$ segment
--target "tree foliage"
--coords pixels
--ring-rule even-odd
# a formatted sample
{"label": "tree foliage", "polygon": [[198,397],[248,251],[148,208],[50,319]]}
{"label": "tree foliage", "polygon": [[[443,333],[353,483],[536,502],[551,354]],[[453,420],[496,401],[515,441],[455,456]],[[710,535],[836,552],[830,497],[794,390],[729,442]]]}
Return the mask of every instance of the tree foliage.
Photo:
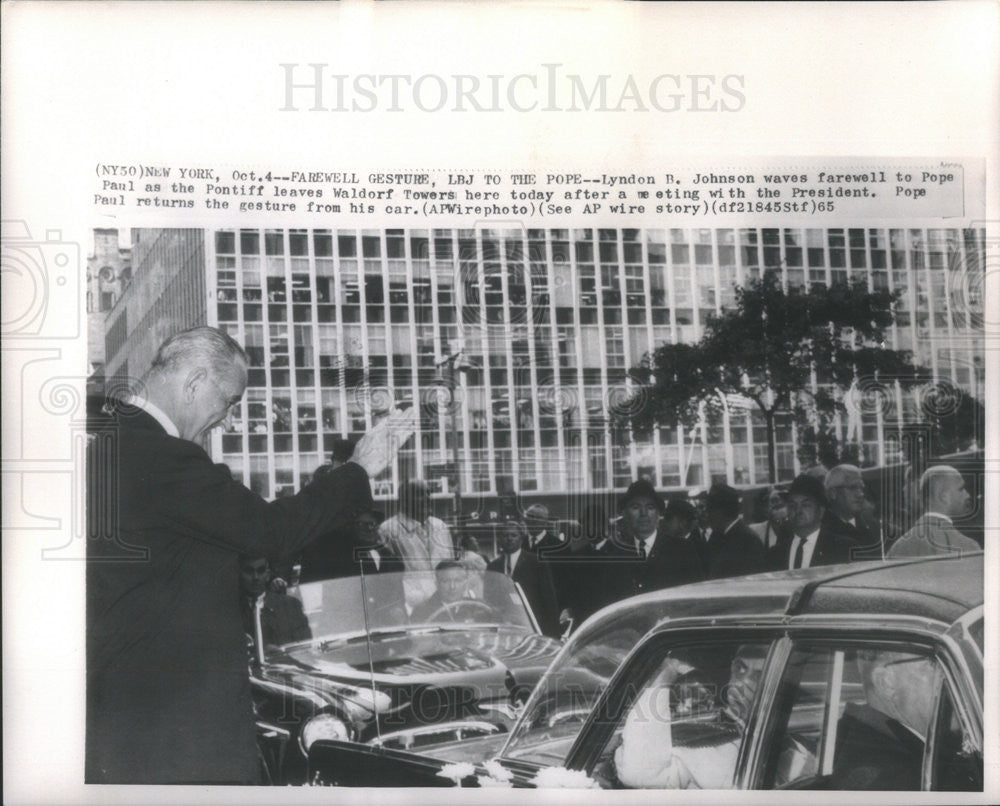
{"label": "tree foliage", "polygon": [[767,426],[773,479],[774,467],[774,417],[780,414],[790,414],[799,422],[823,432],[836,412],[845,410],[844,395],[855,383],[890,391],[896,381],[907,387],[926,380],[926,373],[913,363],[909,353],[886,347],[887,332],[894,320],[895,295],[887,291],[869,291],[864,281],[784,289],[777,272],[770,271],[736,291],[736,305],[708,318],[701,340],[692,344],[664,344],[645,356],[640,365],[629,370],[632,378],[640,384],[641,399],[629,405],[627,420],[637,434],[648,434],[654,426],[694,426],[703,414],[708,422],[718,422],[723,408],[722,396],[739,395],[750,400],[763,415]]}

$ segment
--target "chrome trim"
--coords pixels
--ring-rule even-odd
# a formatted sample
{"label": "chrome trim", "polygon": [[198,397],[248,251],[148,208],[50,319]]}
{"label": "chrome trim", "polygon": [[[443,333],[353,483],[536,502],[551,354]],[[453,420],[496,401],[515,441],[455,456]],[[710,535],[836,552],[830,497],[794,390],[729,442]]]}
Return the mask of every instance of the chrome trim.
{"label": "chrome trim", "polygon": [[[421,736],[451,732],[455,734],[453,741],[459,741],[466,737],[462,736],[463,729],[475,729],[478,733],[489,734],[497,734],[502,732],[500,727],[493,723],[475,720],[462,720],[421,726],[388,733],[369,740],[365,744],[372,746],[383,746],[388,742],[396,740],[402,740],[405,747],[412,745],[413,740]],[[408,738],[410,742],[404,742]]]}
{"label": "chrome trim", "polygon": [[[768,727],[771,714],[781,681],[781,674],[772,671],[776,668],[783,671],[786,666],[792,650],[792,641],[787,634],[773,640],[763,667],[769,673],[763,678],[755,708],[748,715],[747,722],[741,738],[741,745],[734,769],[733,779],[735,788],[746,789],[752,782],[751,777],[759,765],[760,757],[765,749],[763,745],[764,732]],[[750,741],[745,741],[743,737],[750,737]]]}
{"label": "chrome trim", "polygon": [[256,720],[256,726],[257,730],[265,733],[265,738],[278,737],[276,738],[290,739],[291,734],[288,730],[260,720]]}
{"label": "chrome trim", "polygon": [[330,705],[330,701],[319,694],[311,690],[303,688],[299,688],[286,684],[278,683],[255,676],[251,676],[251,683],[276,694],[290,694],[307,700],[312,704],[321,708]]}
{"label": "chrome trim", "polygon": [[956,620],[951,626],[949,633],[953,630],[960,630],[963,636],[969,636],[968,644],[975,650],[981,661],[984,655],[978,645],[971,637],[969,627],[974,622],[985,618],[984,613],[984,605],[978,605]]}

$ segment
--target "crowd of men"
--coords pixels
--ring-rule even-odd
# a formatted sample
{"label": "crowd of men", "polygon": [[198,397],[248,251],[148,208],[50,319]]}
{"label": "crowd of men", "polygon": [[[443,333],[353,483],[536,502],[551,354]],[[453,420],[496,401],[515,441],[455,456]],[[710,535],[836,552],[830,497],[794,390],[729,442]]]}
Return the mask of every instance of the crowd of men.
{"label": "crowd of men", "polygon": [[617,502],[616,512],[606,512],[595,499],[576,523],[553,518],[547,504],[535,503],[522,509],[513,498],[504,499],[493,557],[485,555],[473,535],[454,532],[434,513],[428,485],[418,479],[403,482],[389,518],[371,508],[359,514],[351,539],[344,540],[337,531],[313,543],[301,564],[302,580],[393,570],[411,571],[404,583],[407,611],[411,613],[436,594],[434,570],[445,565],[467,569],[470,591],[478,578],[481,597],[481,571],[503,572],[519,584],[544,633],[557,638],[603,606],[637,594],[700,581],[770,571],[791,570],[867,560],[979,550],[979,545],[956,529],[951,521],[968,513],[971,501],[960,472],[946,465],[933,466],[920,479],[921,515],[910,529],[887,546],[885,532],[870,503],[860,469],[844,463],[827,471],[802,473],[785,488],[772,487],[764,492],[765,518],[749,524],[743,514],[750,509],[737,489],[717,483],[701,496],[667,499],[643,478],[632,483]]}
{"label": "crowd of men", "polygon": [[[418,480],[404,481],[390,518],[375,509],[369,480],[389,465],[400,442],[367,433],[356,445],[338,445],[333,462],[295,495],[267,502],[237,481],[225,466],[214,464],[202,445],[207,432],[224,423],[246,389],[249,359],[242,347],[220,329],[200,327],[177,333],[161,345],[144,380],[143,394],[104,406],[91,429],[115,437],[110,454],[99,437],[89,442],[87,599],[87,704],[86,779],[88,783],[254,783],[258,776],[254,721],[246,661],[248,618],[279,624],[292,631],[307,629],[300,610],[267,593],[298,557],[303,579],[403,570],[406,612],[418,613],[476,594],[469,575],[487,568],[519,582],[544,633],[557,636],[604,605],[628,596],[686,583],[770,570],[795,569],[883,556],[882,532],[866,508],[863,482],[857,467],[836,466],[821,480],[809,474],[797,477],[786,491],[772,491],[766,524],[746,524],[739,492],[725,485],[714,485],[701,500],[665,500],[647,480],[634,481],[620,499],[615,518],[595,504],[584,516],[579,540],[566,539],[542,503],[524,509],[508,501],[496,557],[483,557],[471,535],[454,534],[433,512],[427,485]],[[979,550],[951,522],[970,506],[961,475],[951,467],[933,467],[919,480],[923,516],[888,549],[889,557]],[[397,434],[412,428],[413,411],[389,415]]]}

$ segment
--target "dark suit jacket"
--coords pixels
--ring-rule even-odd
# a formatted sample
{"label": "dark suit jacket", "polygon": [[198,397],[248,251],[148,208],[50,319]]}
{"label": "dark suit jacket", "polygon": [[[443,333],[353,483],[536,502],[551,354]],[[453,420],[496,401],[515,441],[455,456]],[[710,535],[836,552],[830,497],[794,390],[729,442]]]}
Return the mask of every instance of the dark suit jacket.
{"label": "dark suit jacket", "polygon": [[921,786],[921,770],[924,745],[922,741],[898,722],[868,705],[860,706],[849,704],[838,724],[831,789],[838,790],[919,790]]}
{"label": "dark suit jacket", "polygon": [[[521,550],[511,576],[512,580],[521,586],[542,632],[552,637],[558,637],[559,633],[558,617],[559,613],[554,585],[551,573],[546,563],[540,562],[537,556],[529,550]],[[501,555],[488,564],[487,570],[504,573],[505,556]],[[487,589],[484,593],[484,600],[493,605],[496,599],[489,588],[489,577],[487,577]]]}
{"label": "dark suit jacket", "polygon": [[[326,576],[321,578],[337,578],[358,576],[363,572],[367,575],[379,573],[401,572],[405,570],[404,561],[386,545],[377,548],[381,558],[378,567],[367,550],[358,548],[352,544],[342,546],[331,548],[335,555],[332,561],[328,563]],[[306,569],[303,564],[303,574]]]}
{"label": "dark suit jacket", "polygon": [[609,544],[608,576],[611,589],[615,591],[614,601],[624,598],[665,588],[701,581],[705,578],[701,561],[695,548],[689,541],[674,540],[659,532],[650,553],[644,560],[639,558],[633,540],[625,544],[623,539]]}
{"label": "dark suit jacket", "polygon": [[852,555],[840,562],[868,559],[882,560],[881,527],[878,522],[860,514],[856,516],[854,525],[845,521],[828,509],[824,515],[821,526],[821,536],[827,545],[839,544],[848,548]]}
{"label": "dark suit jacket", "polygon": [[708,578],[713,579],[752,574],[768,570],[765,552],[759,537],[740,518],[723,534],[712,533],[708,544],[710,556]]}
{"label": "dark suit jacket", "polygon": [[87,586],[87,723],[85,780],[89,783],[248,783],[257,779],[257,757],[245,642],[239,607],[239,555],[276,556],[301,550],[304,544],[354,516],[354,509],[372,501],[367,474],[358,464],[349,464],[307,486],[296,495],[267,502],[233,479],[228,467],[214,464],[201,446],[168,435],[150,415],[130,408],[128,412],[90,425],[97,429],[88,446],[88,525],[94,537],[88,541]]}
{"label": "dark suit jacket", "polygon": [[[815,548],[811,558],[809,567],[815,567],[845,563],[853,561],[856,557],[858,545],[851,540],[846,533],[827,528],[821,525]],[[768,552],[768,560],[770,568],[777,571],[788,570],[790,558],[791,548],[795,535],[791,534],[785,538]]]}
{"label": "dark suit jacket", "polygon": [[[303,611],[301,602],[296,598],[283,593],[269,591],[265,593],[261,614],[261,627],[264,644],[280,646],[290,642],[305,641],[312,637],[308,621]],[[255,638],[254,611],[255,601],[243,595],[241,599],[241,612],[245,632]]]}

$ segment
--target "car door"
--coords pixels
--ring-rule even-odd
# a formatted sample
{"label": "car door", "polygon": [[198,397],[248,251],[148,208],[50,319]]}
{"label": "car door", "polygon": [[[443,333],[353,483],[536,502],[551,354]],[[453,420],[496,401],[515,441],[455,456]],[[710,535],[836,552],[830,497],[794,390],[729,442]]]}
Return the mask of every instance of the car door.
{"label": "car door", "polygon": [[728,789],[738,785],[759,719],[759,707],[773,689],[771,669],[780,666],[784,643],[776,628],[703,628],[673,630],[648,637],[631,655],[596,706],[566,759],[566,767],[585,770],[604,788]]}
{"label": "car door", "polygon": [[756,759],[747,773],[746,786],[760,789],[981,791],[982,787],[981,713],[966,666],[950,644],[926,635],[886,634],[864,638],[849,632],[791,631],[787,655],[752,754]]}

